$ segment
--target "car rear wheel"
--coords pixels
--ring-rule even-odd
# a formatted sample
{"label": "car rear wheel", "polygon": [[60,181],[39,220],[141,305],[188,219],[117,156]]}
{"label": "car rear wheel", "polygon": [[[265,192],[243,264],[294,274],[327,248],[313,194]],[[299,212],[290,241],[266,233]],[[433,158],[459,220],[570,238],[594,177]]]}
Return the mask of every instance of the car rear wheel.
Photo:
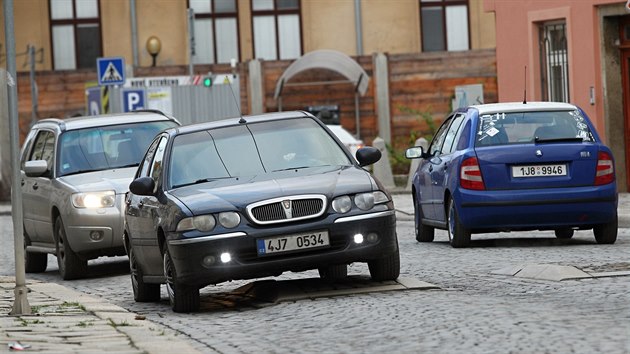
{"label": "car rear wheel", "polygon": [[399,252],[398,248],[395,252],[385,257],[368,262],[368,266],[371,277],[373,281],[379,281],[396,280],[400,273],[400,261]]}
{"label": "car rear wheel", "polygon": [[347,278],[347,264],[341,264],[339,265],[332,265],[324,267],[318,269],[320,278],[327,280],[338,280]]}
{"label": "car rear wheel", "polygon": [[463,226],[460,222],[455,205],[453,198],[451,197],[449,202],[448,211],[448,233],[450,245],[454,248],[462,248],[470,246],[471,232]]}
{"label": "car rear wheel", "polygon": [[608,223],[595,226],[593,230],[595,238],[598,244],[613,244],[616,242],[618,230],[618,217],[616,213],[614,218],[615,219]]}
{"label": "car rear wheel", "polygon": [[156,302],[160,300],[160,284],[146,284],[143,279],[143,274],[137,263],[137,260],[131,244],[128,248],[129,256],[131,281],[135,302]]}
{"label": "car rear wheel", "polygon": [[60,216],[58,216],[55,222],[54,234],[56,241],[56,253],[58,266],[61,277],[65,280],[69,280],[78,279],[84,276],[87,272],[87,261],[79,257],[71,248],[67,240],[67,236],[63,222]]}
{"label": "car rear wheel", "polygon": [[432,242],[434,239],[434,235],[435,231],[434,228],[426,225],[423,225],[422,222],[423,217],[422,210],[420,206],[417,202],[415,195],[414,194],[413,200],[414,210],[415,230],[416,240],[419,242]]}
{"label": "car rear wheel", "polygon": [[24,230],[24,242],[25,254],[24,252],[25,260],[25,273],[40,273],[45,271],[47,267],[48,259],[48,253],[42,253],[30,252],[26,250],[26,247],[30,245],[31,243],[30,239]]}
{"label": "car rear wheel", "polygon": [[554,229],[555,235],[558,239],[568,239],[572,238],[574,234],[574,230],[570,228],[563,228],[561,229]]}
{"label": "car rear wheel", "polygon": [[178,313],[198,311],[200,306],[200,298],[199,289],[196,287],[183,284],[177,281],[177,274],[168,249],[166,249],[164,253],[164,258],[163,262],[164,268],[164,273],[166,280],[166,287],[171,307],[173,311]]}

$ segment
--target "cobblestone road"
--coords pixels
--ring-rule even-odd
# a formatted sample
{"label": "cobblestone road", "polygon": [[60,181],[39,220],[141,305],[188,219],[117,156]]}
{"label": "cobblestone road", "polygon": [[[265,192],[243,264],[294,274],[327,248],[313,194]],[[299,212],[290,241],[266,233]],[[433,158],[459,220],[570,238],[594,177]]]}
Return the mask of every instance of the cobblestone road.
{"label": "cobblestone road", "polygon": [[[398,228],[402,267],[400,276],[416,278],[439,286],[441,290],[387,292],[281,303],[260,308],[238,306],[192,314],[175,314],[170,311],[164,291],[162,304],[136,304],[132,299],[126,257],[91,260],[91,279],[64,282],[58,277],[55,257],[49,256],[49,269],[46,273],[28,276],[39,280],[56,282],[89,294],[103,297],[115,304],[176,330],[195,347],[203,352],[240,353],[262,352],[285,353],[308,352],[343,353],[353,352],[370,353],[392,352],[418,353],[630,353],[630,277],[609,277],[558,282],[517,278],[492,274],[496,270],[527,263],[568,265],[601,271],[630,269],[630,229],[621,229],[617,243],[613,245],[596,245],[591,231],[578,231],[572,240],[559,241],[549,232],[473,235],[472,249],[453,249],[448,245],[446,233],[436,231],[436,242],[421,245],[413,239],[413,222],[399,221]],[[14,275],[11,216],[0,216],[0,238],[4,247],[0,247],[1,275]],[[202,289],[202,301],[211,295],[232,290],[248,282],[232,282]],[[316,272],[284,274],[281,279],[316,277]],[[361,264],[350,267],[350,274],[369,274],[366,266]]]}

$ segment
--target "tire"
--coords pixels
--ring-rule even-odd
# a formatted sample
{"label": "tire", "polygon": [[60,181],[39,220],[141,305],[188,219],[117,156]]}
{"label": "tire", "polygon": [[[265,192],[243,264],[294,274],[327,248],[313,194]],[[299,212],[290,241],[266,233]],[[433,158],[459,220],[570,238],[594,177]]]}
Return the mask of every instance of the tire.
{"label": "tire", "polygon": [[570,228],[563,228],[561,229],[556,229],[554,230],[556,238],[561,239],[571,239],[574,235],[574,230]]}
{"label": "tire", "polygon": [[166,287],[171,307],[173,311],[178,313],[189,312],[195,312],[199,310],[200,304],[200,298],[199,289],[196,287],[183,284],[177,281],[177,274],[168,249],[166,249],[164,253],[164,275],[166,279]]}
{"label": "tire", "polygon": [[71,248],[67,240],[67,236],[63,222],[60,216],[58,216],[55,222],[54,229],[54,234],[56,242],[56,253],[59,270],[62,279],[69,280],[78,279],[84,277],[87,273],[87,261],[79,257]]}
{"label": "tire", "polygon": [[470,246],[471,234],[470,230],[466,229],[460,222],[459,217],[456,210],[453,198],[451,196],[449,203],[447,215],[448,233],[450,245],[454,248],[464,248]]}
{"label": "tire", "polygon": [[133,248],[130,244],[128,250],[129,254],[128,256],[130,264],[130,271],[131,281],[135,302],[156,302],[160,301],[160,284],[146,284],[143,279],[143,274],[137,263],[137,261]]}
{"label": "tire", "polygon": [[399,250],[397,249],[394,253],[382,258],[368,262],[368,266],[369,270],[372,280],[377,281],[382,281],[395,280],[399,277],[400,271],[400,263]]}
{"label": "tire", "polygon": [[604,224],[598,225],[593,228],[593,232],[597,243],[600,244],[613,244],[616,242],[618,230],[618,217],[616,213],[614,218],[611,222]]}
{"label": "tire", "polygon": [[348,271],[346,264],[342,264],[338,265],[332,265],[318,269],[319,273],[321,279],[328,280],[342,280],[347,278]]}
{"label": "tire", "polygon": [[48,254],[44,253],[30,252],[26,250],[26,247],[30,245],[31,243],[30,239],[24,230],[24,243],[25,251],[24,249],[25,265],[25,273],[41,273],[46,271],[48,260]]}
{"label": "tire", "polygon": [[422,224],[422,220],[423,216],[421,207],[418,204],[414,193],[413,199],[415,228],[414,226],[416,240],[419,242],[431,242],[434,240],[435,228]]}

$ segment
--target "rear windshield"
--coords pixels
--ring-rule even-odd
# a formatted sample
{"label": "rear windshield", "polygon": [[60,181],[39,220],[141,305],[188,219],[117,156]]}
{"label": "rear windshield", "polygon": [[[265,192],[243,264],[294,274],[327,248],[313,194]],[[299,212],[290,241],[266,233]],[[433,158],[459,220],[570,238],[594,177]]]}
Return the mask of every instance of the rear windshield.
{"label": "rear windshield", "polygon": [[584,118],[578,110],[571,111],[512,112],[506,113],[501,112],[481,115],[477,132],[475,146],[490,146],[510,144],[518,144],[551,141],[571,140],[593,142],[594,138],[592,133]]}

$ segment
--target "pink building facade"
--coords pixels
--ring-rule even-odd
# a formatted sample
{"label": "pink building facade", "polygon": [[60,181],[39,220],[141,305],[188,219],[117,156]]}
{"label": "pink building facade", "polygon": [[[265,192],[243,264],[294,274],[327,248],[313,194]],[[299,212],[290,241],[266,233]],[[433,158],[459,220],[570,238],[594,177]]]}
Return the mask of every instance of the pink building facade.
{"label": "pink building facade", "polygon": [[495,13],[498,96],[500,102],[523,101],[526,89],[528,101],[540,100],[569,102],[580,106],[594,122],[602,138],[612,148],[615,155],[619,190],[626,191],[630,189],[630,68],[630,1],[594,0],[484,0],[484,7],[486,11]]}

